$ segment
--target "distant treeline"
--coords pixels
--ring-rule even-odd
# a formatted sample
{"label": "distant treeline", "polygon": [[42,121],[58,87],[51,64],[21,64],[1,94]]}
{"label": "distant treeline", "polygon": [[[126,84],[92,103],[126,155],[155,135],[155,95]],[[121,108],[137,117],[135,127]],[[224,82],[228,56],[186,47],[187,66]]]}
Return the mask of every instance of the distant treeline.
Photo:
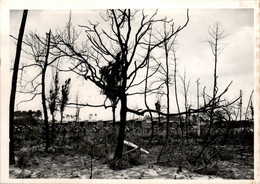
{"label": "distant treeline", "polygon": [[42,112],[40,110],[34,111],[31,110],[27,111],[15,111],[14,114],[14,124],[17,125],[36,125],[39,119],[41,119],[42,115]]}

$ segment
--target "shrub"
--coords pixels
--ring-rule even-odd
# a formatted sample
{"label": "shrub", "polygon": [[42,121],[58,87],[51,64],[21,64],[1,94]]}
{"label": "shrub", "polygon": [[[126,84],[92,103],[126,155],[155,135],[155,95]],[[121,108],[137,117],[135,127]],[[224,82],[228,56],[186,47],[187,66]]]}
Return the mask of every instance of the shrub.
{"label": "shrub", "polygon": [[30,152],[28,148],[22,148],[18,153],[17,151],[16,163],[17,167],[24,168],[25,168],[30,165],[29,161],[31,156]]}

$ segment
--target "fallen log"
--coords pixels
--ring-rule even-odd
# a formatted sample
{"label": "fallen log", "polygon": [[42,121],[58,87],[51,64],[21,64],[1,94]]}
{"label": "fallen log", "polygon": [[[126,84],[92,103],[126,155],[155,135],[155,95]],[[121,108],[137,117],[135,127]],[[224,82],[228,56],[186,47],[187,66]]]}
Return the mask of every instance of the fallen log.
{"label": "fallen log", "polygon": [[[139,146],[138,146],[135,144],[128,141],[124,140],[124,144],[128,146],[135,148],[133,149],[132,149],[128,151],[126,151],[125,154],[124,152],[122,156],[123,156],[130,153],[135,151],[138,150],[139,150],[147,154],[149,154],[149,152],[148,151],[144,149]],[[102,163],[104,164],[107,164],[109,162],[113,160],[113,159],[109,160],[106,161]]]}
{"label": "fallen log", "polygon": [[137,149],[140,148],[140,151],[145,153],[148,154],[150,153],[148,151],[144,149],[139,146],[138,146],[135,144],[128,141],[124,140],[124,144],[126,145]]}

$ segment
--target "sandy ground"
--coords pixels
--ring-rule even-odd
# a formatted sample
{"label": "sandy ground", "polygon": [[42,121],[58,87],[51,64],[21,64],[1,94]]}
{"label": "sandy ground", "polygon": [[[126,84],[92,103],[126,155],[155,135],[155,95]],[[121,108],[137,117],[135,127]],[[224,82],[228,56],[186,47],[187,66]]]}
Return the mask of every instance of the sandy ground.
{"label": "sandy ground", "polygon": [[[90,161],[89,157],[83,156],[64,156],[62,155],[58,157],[48,156],[49,157],[36,158],[38,157],[33,158],[30,165],[23,169],[16,167],[12,165],[9,170],[10,178],[53,178],[59,179],[64,178],[68,178],[89,179],[91,174],[90,167]],[[194,173],[184,170],[177,174],[177,168],[171,167],[160,166],[152,164],[147,164],[133,167],[128,169],[115,171],[111,169],[105,164],[99,163],[99,160],[94,160],[93,164],[94,164],[92,175],[93,179],[183,179],[187,180],[196,179],[204,180],[213,179],[222,179],[215,176],[207,176]]]}

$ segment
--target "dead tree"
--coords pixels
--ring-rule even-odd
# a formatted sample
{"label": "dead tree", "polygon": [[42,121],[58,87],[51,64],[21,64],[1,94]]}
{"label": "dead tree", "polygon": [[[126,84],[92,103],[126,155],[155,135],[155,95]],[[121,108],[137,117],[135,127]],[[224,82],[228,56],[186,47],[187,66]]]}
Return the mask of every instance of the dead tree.
{"label": "dead tree", "polygon": [[[163,85],[165,85],[166,89],[165,93],[166,97],[166,109],[167,113],[166,120],[166,128],[165,139],[158,157],[157,160],[157,162],[159,162],[162,152],[165,147],[168,140],[170,125],[169,127],[170,121],[170,115],[169,117],[170,111],[170,87],[172,84],[172,80],[173,76],[171,75],[170,68],[170,62],[171,60],[170,55],[170,51],[175,43],[174,43],[176,38],[177,34],[170,40],[165,41],[163,45],[164,53],[164,58],[165,62],[164,66],[163,63],[160,68],[162,70],[158,70],[162,75],[162,79],[161,77],[160,81],[163,81]],[[162,39],[163,38],[167,37],[169,33],[167,32],[168,28],[167,29],[166,24],[164,24],[163,34],[161,34]]]}
{"label": "dead tree", "polygon": [[186,77],[186,72],[184,72],[184,76],[182,77],[180,76],[181,79],[183,84],[183,88],[184,102],[185,110],[187,113],[185,115],[185,124],[186,140],[188,144],[189,134],[189,120],[190,116],[189,111],[190,108],[188,102],[188,92],[190,83],[190,79],[187,84]]}
{"label": "dead tree", "polygon": [[42,96],[42,101],[44,117],[45,132],[46,136],[46,147],[45,147],[47,151],[50,146],[49,131],[48,115],[47,112],[46,98],[45,91],[45,79],[48,63],[49,53],[50,47],[51,31],[49,31],[49,33],[47,35],[47,46],[45,58],[45,61],[43,65],[41,79],[42,89],[42,93],[41,98]]}
{"label": "dead tree", "polygon": [[[150,62],[148,61],[147,64],[146,68],[145,83],[144,97],[144,101],[145,105],[148,110],[150,109],[150,108],[147,102],[147,96],[148,86],[149,70],[150,66]],[[153,116],[151,112],[149,111],[149,115],[151,123],[151,132],[150,139],[147,145],[150,145],[152,141],[154,134],[154,129]],[[151,40],[151,34],[149,37],[149,43]],[[149,61],[150,57],[148,57],[148,59]]]}
{"label": "dead tree", "polygon": [[[101,89],[105,90],[117,95],[121,103],[120,116],[120,125],[117,144],[115,152],[114,159],[119,159],[122,157],[123,149],[123,144],[125,137],[126,116],[128,111],[127,98],[130,95],[139,95],[144,93],[138,92],[134,93],[127,92],[145,82],[145,79],[141,81],[135,81],[136,77],[147,64],[151,52],[163,44],[167,40],[171,39],[176,34],[182,30],[188,23],[189,17],[187,12],[187,21],[176,29],[171,28],[169,31],[169,35],[164,39],[157,39],[155,35],[149,44],[146,38],[150,32],[153,36],[156,32],[155,27],[160,25],[165,22],[168,24],[174,24],[165,18],[160,19],[156,18],[157,11],[150,16],[145,15],[144,11],[134,11],[123,9],[125,10],[107,10],[102,16],[104,21],[102,24],[107,24],[111,27],[109,31],[102,29],[99,24],[90,23],[80,27],[85,29],[88,45],[83,48],[79,48],[73,43],[68,42],[65,38],[61,36],[59,41],[60,49],[76,62],[74,64],[73,71],[79,75],[92,82]],[[116,62],[120,69],[119,73],[121,81],[117,85],[112,87],[106,85],[106,81],[103,80],[99,72],[102,66],[107,66],[111,61]],[[139,27],[133,27],[133,23]],[[70,31],[68,28],[66,32]],[[66,33],[65,35],[70,35]]]}
{"label": "dead tree", "polygon": [[[175,96],[176,106],[178,111],[176,112],[180,113],[179,101],[178,97],[177,82],[177,62],[176,51],[174,47],[174,46],[173,44],[172,50],[174,58],[174,76],[173,74],[174,82],[174,88]],[[182,115],[177,116],[179,117],[179,126],[177,126],[181,128],[181,140],[183,144],[184,127],[183,122],[181,116]]]}
{"label": "dead tree", "polygon": [[[195,81],[197,84],[197,107],[199,110],[199,87],[200,83],[199,82],[200,78],[199,78]],[[197,115],[197,121],[199,128],[199,132],[198,134],[200,137],[201,133],[201,121],[199,119],[200,115],[199,117],[199,112]]]}
{"label": "dead tree", "polygon": [[10,140],[9,145],[9,155],[10,153],[9,162],[10,164],[14,164],[15,161],[14,156],[14,140],[13,136],[14,130],[14,115],[15,97],[17,85],[18,71],[19,67],[20,57],[22,49],[22,44],[23,38],[26,22],[28,10],[24,10],[18,37],[17,45],[16,49],[16,53],[13,71],[12,83],[11,90],[10,98],[9,111],[9,124],[10,128],[9,137]]}
{"label": "dead tree", "polygon": [[216,22],[214,26],[215,27],[210,27],[208,31],[211,39],[208,40],[208,42],[211,48],[213,56],[214,56],[214,63],[213,84],[212,101],[212,105],[210,113],[210,121],[207,137],[210,137],[211,131],[214,121],[214,112],[217,101],[216,100],[216,96],[218,91],[217,78],[217,69],[218,59],[218,55],[222,52],[223,48],[221,41],[227,36],[224,35],[224,31],[221,27],[220,23],[218,22]]}
{"label": "dead tree", "polygon": [[[170,51],[174,44],[174,42],[176,38],[177,34],[173,37],[173,39],[172,40],[168,40],[163,43],[163,46],[165,58],[165,67],[160,67],[162,68],[162,72],[161,72],[164,76],[164,83],[166,87],[166,101],[167,105],[166,106],[167,111],[166,122],[167,120],[166,129],[165,142],[166,144],[169,134],[169,127],[170,115],[169,117],[170,111],[170,85],[172,85],[172,80],[171,80],[173,76],[171,75],[170,68],[170,57],[169,55]],[[162,38],[166,38],[168,35],[166,24],[164,24],[164,34],[163,32]]]}
{"label": "dead tree", "polygon": [[[18,69],[22,71],[21,76],[21,82],[20,86],[21,90],[19,92],[23,94],[28,94],[33,96],[30,99],[21,101],[20,103],[27,102],[33,100],[37,95],[41,95],[41,99],[42,103],[44,119],[45,137],[46,144],[45,148],[47,152],[50,145],[49,133],[48,112],[47,114],[46,88],[45,79],[48,67],[52,66],[55,62],[59,60],[62,56],[59,52],[54,51],[54,45],[52,40],[56,37],[51,35],[51,30],[49,30],[49,33],[46,33],[46,38],[42,37],[35,33],[30,33],[25,37],[24,43],[27,47],[22,50],[26,55],[28,59],[26,63],[22,63],[24,64]],[[30,71],[30,69],[38,72],[35,76],[29,76],[29,80],[24,78],[23,74]],[[38,89],[41,88],[41,90]]]}
{"label": "dead tree", "polygon": [[230,83],[224,91],[219,95],[217,95],[219,91],[218,90],[217,77],[218,79],[217,72],[218,56],[223,51],[224,47],[222,40],[227,36],[224,35],[224,31],[219,22],[216,22],[213,27],[210,27],[208,31],[210,38],[207,42],[209,43],[214,59],[213,80],[213,85],[212,96],[207,95],[210,102],[210,110],[208,111],[209,119],[209,124],[203,147],[196,158],[201,159],[202,154],[204,153],[206,149],[212,145],[216,140],[215,138],[214,140],[212,136],[213,132],[213,123],[214,125],[216,115],[215,112],[218,108],[219,107],[227,107],[235,103],[240,97],[227,104],[223,105],[221,105],[222,100],[221,97],[227,92],[229,87],[232,83],[232,80]]}

